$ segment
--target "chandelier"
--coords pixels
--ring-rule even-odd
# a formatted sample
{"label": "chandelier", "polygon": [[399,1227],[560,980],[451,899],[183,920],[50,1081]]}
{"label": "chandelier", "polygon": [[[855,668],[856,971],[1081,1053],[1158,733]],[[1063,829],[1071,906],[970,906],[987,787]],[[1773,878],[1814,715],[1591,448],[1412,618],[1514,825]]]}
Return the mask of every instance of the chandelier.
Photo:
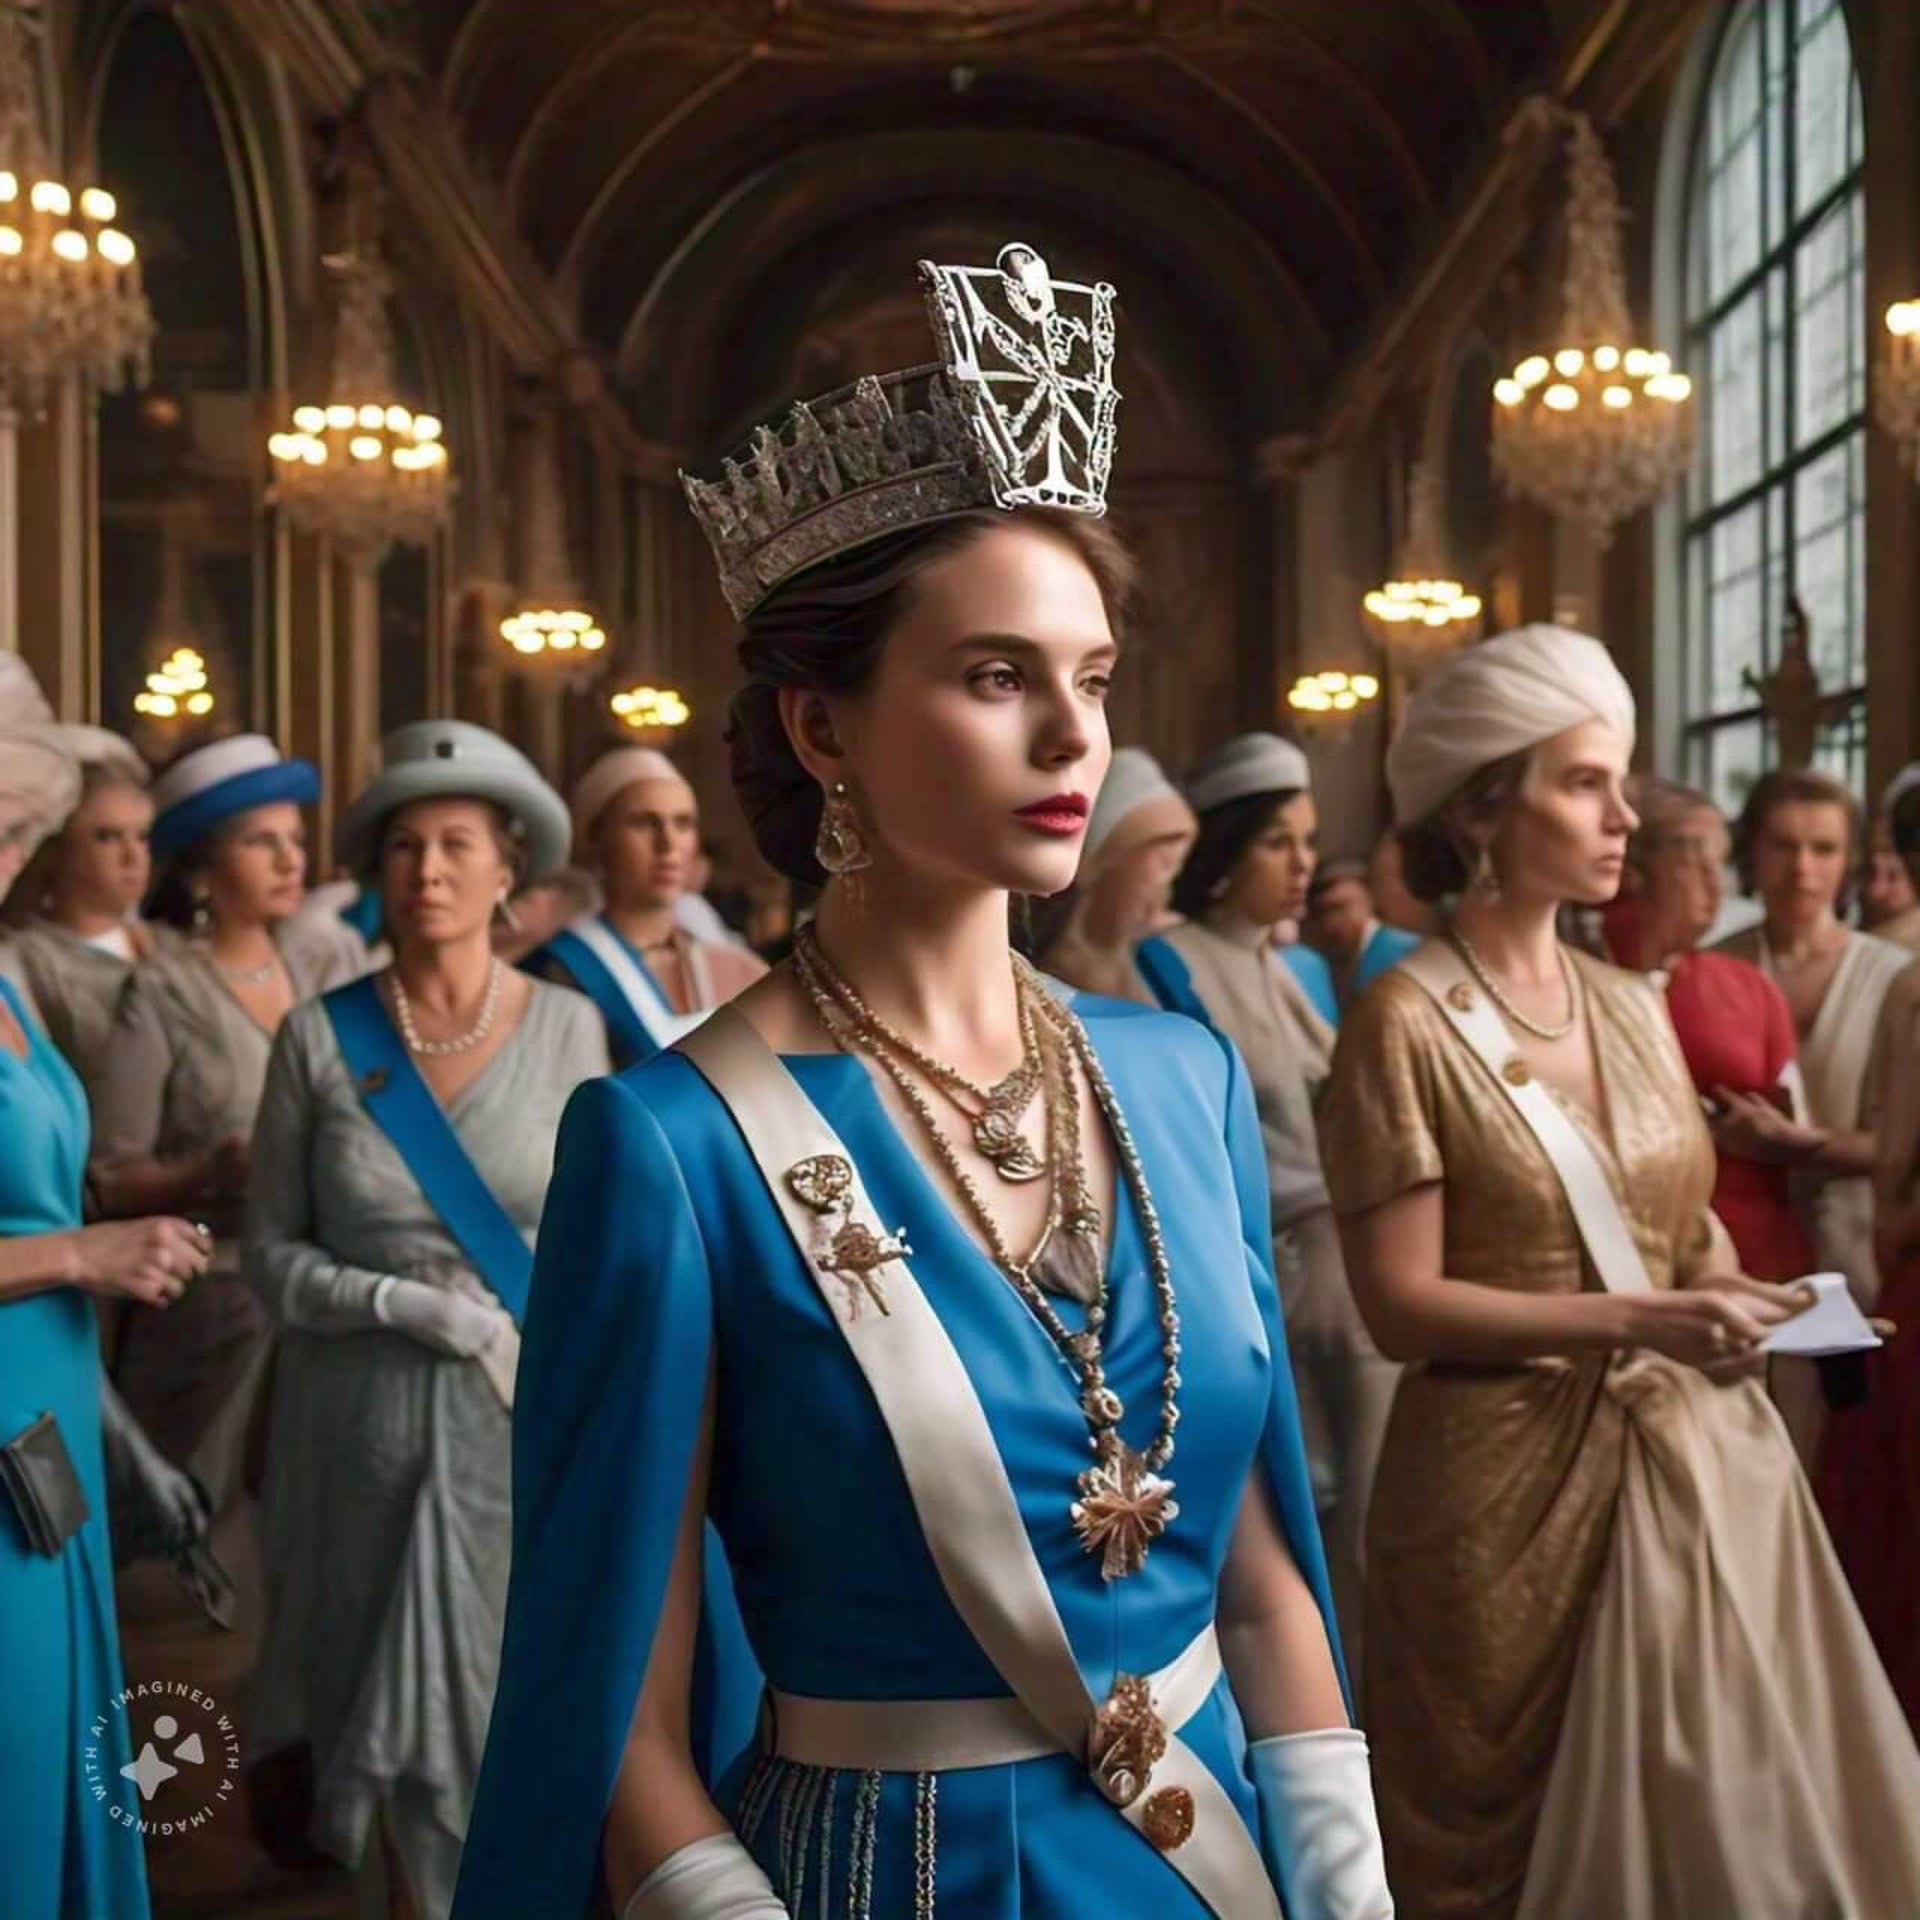
{"label": "chandelier", "polygon": [[147,381],[154,320],[142,288],[135,243],[114,225],[118,209],[113,195],[94,185],[76,190],[56,179],[40,123],[25,11],[16,5],[0,5],[0,416],[31,421],[43,416],[55,387],[69,373],[78,372],[102,389],[117,392],[129,374],[137,386]]}
{"label": "chandelier", "polygon": [[160,666],[146,675],[144,689],[133,697],[135,711],[148,719],[169,721],[184,718],[202,718],[214,711],[215,699],[211,691],[204,657],[194,648],[183,646],[176,648]]}
{"label": "chandelier", "polygon": [[1483,602],[1450,575],[1442,559],[1440,492],[1437,479],[1424,463],[1415,462],[1409,474],[1409,519],[1396,576],[1363,596],[1363,608],[1390,655],[1425,657],[1439,652],[1477,635]]}
{"label": "chandelier", "polygon": [[1570,181],[1562,343],[1552,351],[1531,353],[1493,387],[1493,460],[1505,488],[1564,516],[1586,522],[1603,548],[1610,543],[1614,526],[1656,500],[1685,471],[1694,450],[1694,416],[1689,378],[1674,370],[1668,355],[1631,342],[1619,234],[1622,216],[1615,182],[1600,142],[1587,116],[1568,112]]}
{"label": "chandelier", "polygon": [[613,693],[609,702],[610,709],[623,725],[636,732],[669,732],[685,725],[692,715],[689,705],[676,690],[641,684]]}
{"label": "chandelier", "polygon": [[376,561],[390,543],[425,544],[448,518],[452,486],[441,421],[429,414],[414,413],[395,400],[392,341],[385,306],[390,280],[371,249],[327,259],[340,281],[329,403],[296,407],[290,431],[275,433],[268,442],[276,477],[267,497],[303,529],[335,541],[356,557]]}
{"label": "chandelier", "polygon": [[569,607],[521,608],[500,621],[500,635],[517,654],[528,658],[549,655],[565,661],[598,653],[605,647],[607,635],[587,610]]}
{"label": "chandelier", "polygon": [[1879,425],[1899,444],[1903,459],[1916,476],[1920,478],[1920,299],[1893,303],[1885,314],[1885,333],[1874,379],[1874,412]]}
{"label": "chandelier", "polygon": [[1288,703],[1304,727],[1310,730],[1331,725],[1340,728],[1354,720],[1380,695],[1380,680],[1371,673],[1349,673],[1343,670],[1325,670],[1298,678],[1288,693]]}

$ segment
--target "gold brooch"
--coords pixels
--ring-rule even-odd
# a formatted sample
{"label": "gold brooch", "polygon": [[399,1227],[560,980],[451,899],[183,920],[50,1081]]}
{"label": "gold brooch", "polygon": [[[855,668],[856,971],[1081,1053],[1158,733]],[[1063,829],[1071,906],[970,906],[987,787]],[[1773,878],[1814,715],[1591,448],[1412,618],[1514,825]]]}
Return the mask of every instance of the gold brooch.
{"label": "gold brooch", "polygon": [[852,1188],[852,1166],[843,1156],[825,1153],[804,1159],[788,1169],[784,1177],[790,1189],[801,1202],[815,1212],[824,1215],[837,1211],[847,1204]]}
{"label": "gold brooch", "polygon": [[812,1256],[816,1265],[845,1288],[848,1320],[858,1320],[864,1300],[871,1302],[883,1316],[891,1313],[876,1273],[890,1262],[910,1256],[912,1251],[903,1234],[886,1235],[851,1217],[853,1198],[853,1168],[845,1158],[834,1153],[808,1157],[788,1169],[783,1177],[794,1196],[823,1220]]}
{"label": "gold brooch", "polygon": [[355,1081],[357,1091],[363,1095],[377,1095],[387,1086],[388,1074],[385,1068],[375,1065]]}
{"label": "gold brooch", "polygon": [[1099,1463],[1078,1476],[1079,1499],[1071,1504],[1070,1517],[1084,1551],[1101,1554],[1101,1575],[1108,1582],[1136,1573],[1144,1563],[1150,1545],[1179,1514],[1172,1482],[1152,1472],[1138,1452],[1119,1441]]}
{"label": "gold brooch", "polygon": [[1129,1808],[1146,1788],[1153,1768],[1165,1754],[1168,1737],[1155,1710],[1148,1681],[1138,1676],[1119,1674],[1107,1701],[1097,1709],[1089,1732],[1087,1760],[1090,1772],[1101,1793],[1117,1808]]}
{"label": "gold brooch", "polygon": [[1141,1828],[1148,1840],[1161,1852],[1173,1852],[1191,1837],[1195,1823],[1195,1806],[1191,1793],[1183,1787],[1169,1786],[1152,1793],[1142,1811]]}
{"label": "gold brooch", "polygon": [[1450,1006],[1460,1013],[1472,1012],[1475,1004],[1475,999],[1472,989],[1463,981],[1455,984],[1448,990],[1446,998]]}

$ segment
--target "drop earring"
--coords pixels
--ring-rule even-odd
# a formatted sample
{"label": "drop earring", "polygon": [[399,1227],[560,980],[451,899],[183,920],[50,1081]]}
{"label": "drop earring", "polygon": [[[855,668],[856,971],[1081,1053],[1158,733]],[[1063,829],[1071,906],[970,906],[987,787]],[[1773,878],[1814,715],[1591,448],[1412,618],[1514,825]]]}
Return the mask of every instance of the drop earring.
{"label": "drop earring", "polygon": [[517,933],[521,930],[521,923],[508,894],[503,891],[496,899],[494,915],[510,932]]}
{"label": "drop earring", "polygon": [[844,878],[872,867],[872,856],[846,781],[835,781],[826,792],[814,850],[817,862],[829,876]]}
{"label": "drop earring", "polygon": [[191,907],[190,930],[196,936],[206,934],[210,923],[210,911],[208,895],[203,891],[197,891],[192,894]]}

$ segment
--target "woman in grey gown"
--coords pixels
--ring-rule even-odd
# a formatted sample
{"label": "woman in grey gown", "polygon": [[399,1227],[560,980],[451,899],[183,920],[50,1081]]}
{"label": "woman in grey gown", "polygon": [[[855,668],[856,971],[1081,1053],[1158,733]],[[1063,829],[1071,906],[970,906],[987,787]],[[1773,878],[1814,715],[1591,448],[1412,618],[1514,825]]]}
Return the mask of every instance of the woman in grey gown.
{"label": "woman in grey gown", "polygon": [[344,945],[317,946],[287,936],[284,923],[303,898],[307,864],[302,808],[318,797],[318,775],[308,762],[284,758],[263,735],[235,735],[190,751],[162,772],[153,786],[153,951],[133,969],[87,1079],[95,1119],[89,1171],[98,1209],[109,1218],[177,1210],[209,1222],[217,1240],[207,1279],[165,1317],[134,1306],[107,1335],[113,1384],[164,1456],[196,1472],[218,1514],[240,1491],[247,1440],[271,1358],[270,1328],[258,1301],[241,1281],[239,1241],[249,1140],[274,1033],[292,1005],[348,976],[354,960]]}
{"label": "woman in grey gown", "polygon": [[[253,1142],[246,1268],[281,1332],[261,1524],[270,1614],[257,1675],[256,1744],[269,1765],[311,1778],[310,1841],[361,1872],[365,1894],[411,1920],[437,1920],[448,1912],[492,1700],[508,1576],[510,1412],[518,1345],[511,1256],[492,1265],[479,1226],[503,1226],[525,1262],[545,1197],[561,1110],[578,1082],[609,1070],[602,1021],[585,997],[505,967],[490,950],[490,920],[516,884],[565,860],[570,827],[564,806],[516,749],[477,726],[434,721],[403,728],[383,742],[383,773],[343,816],[336,841],[342,862],[376,878],[396,959],[383,973],[293,1011],[276,1041]],[[450,1202],[446,1168],[465,1163],[469,1184]]]}

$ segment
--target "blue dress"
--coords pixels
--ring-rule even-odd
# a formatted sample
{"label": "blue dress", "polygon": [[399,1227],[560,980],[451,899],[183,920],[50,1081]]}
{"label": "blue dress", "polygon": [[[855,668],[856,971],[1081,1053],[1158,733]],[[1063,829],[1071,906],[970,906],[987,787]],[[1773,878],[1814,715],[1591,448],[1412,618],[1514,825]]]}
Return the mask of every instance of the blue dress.
{"label": "blue dress", "polygon": [[[688,1059],[673,1051],[576,1093],[560,1138],[524,1335],[515,1424],[514,1559],[499,1683],[453,1920],[582,1915],[599,1892],[601,1829],[662,1601],[712,1357],[716,1397],[709,1513],[725,1551],[754,1655],[776,1689],[838,1700],[1003,1696],[1009,1691],[953,1610],[877,1407],[726,1108]],[[1067,1511],[1088,1447],[1075,1384],[1048,1337],[963,1227],[893,1122],[861,1061],[842,1055],[785,1056],[785,1065],[849,1151],[888,1231],[905,1228],[915,1275],[967,1366],[1090,1692],[1104,1698],[1115,1675],[1164,1665],[1211,1622],[1232,1526],[1251,1473],[1262,1475],[1337,1648],[1273,1275],[1263,1150],[1245,1075],[1233,1048],[1191,1021],[1123,1002],[1075,1001],[1134,1132],[1165,1234],[1182,1319],[1182,1420],[1172,1466],[1181,1512],[1138,1573],[1109,1585],[1075,1538]],[[957,1920],[1203,1920],[1208,1908],[1100,1795],[1079,1759],[1060,1754],[939,1775],[935,1842],[939,1912]],[[916,1775],[876,1775],[870,1902],[848,1903],[861,1778],[758,1759],[737,1720],[699,1743],[709,1787],[794,1911],[833,1913],[914,1914]],[[1141,1224],[1122,1200],[1111,1249],[1107,1376],[1128,1406],[1124,1435],[1143,1446],[1155,1419],[1160,1338]],[[1239,1716],[1224,1677],[1183,1734],[1251,1828],[1258,1822]]]}
{"label": "blue dress", "polygon": [[[128,1792],[118,1770],[131,1761],[127,1714],[115,1706],[122,1687],[102,1455],[99,1352],[92,1308],[85,1293],[61,1286],[0,1303],[0,1441],[10,1440],[44,1412],[52,1411],[85,1490],[92,1515],[54,1558],[29,1550],[10,1501],[0,1494],[0,1909],[11,1920],[140,1920],[149,1910],[142,1838],[110,1810]],[[25,1059],[0,1048],[0,1239],[55,1233],[79,1226],[89,1124],[81,1084],[5,981],[0,993],[30,1039]]]}

